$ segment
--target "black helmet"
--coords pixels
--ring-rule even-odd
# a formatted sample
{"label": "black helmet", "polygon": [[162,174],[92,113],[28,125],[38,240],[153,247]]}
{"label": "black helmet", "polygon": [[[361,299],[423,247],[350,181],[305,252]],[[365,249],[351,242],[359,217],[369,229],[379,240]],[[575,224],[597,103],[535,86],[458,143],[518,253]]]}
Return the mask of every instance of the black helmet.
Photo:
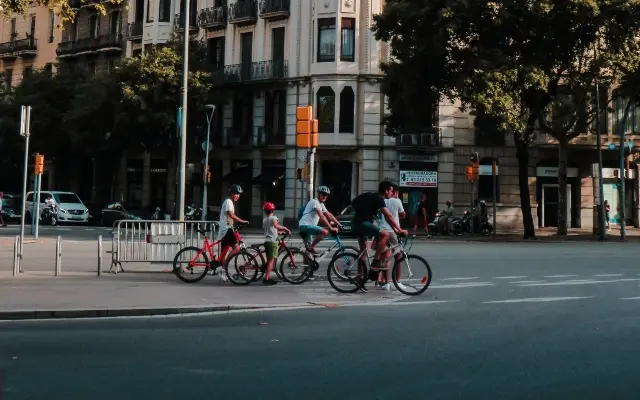
{"label": "black helmet", "polygon": [[230,193],[237,194],[242,194],[243,192],[242,187],[236,184],[234,184],[230,186],[229,191]]}

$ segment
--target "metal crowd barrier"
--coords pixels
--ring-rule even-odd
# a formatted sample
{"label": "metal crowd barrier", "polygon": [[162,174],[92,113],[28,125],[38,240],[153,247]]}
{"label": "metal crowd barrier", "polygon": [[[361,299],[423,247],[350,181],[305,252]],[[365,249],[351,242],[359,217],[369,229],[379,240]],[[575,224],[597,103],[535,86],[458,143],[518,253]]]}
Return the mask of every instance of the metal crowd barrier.
{"label": "metal crowd barrier", "polygon": [[[119,273],[124,271],[122,265],[126,263],[146,263],[151,266],[150,270],[158,271],[167,270],[166,264],[172,264],[177,252],[185,247],[193,246],[201,248],[204,241],[204,235],[197,231],[211,229],[207,234],[210,241],[215,240],[218,230],[218,222],[149,220],[121,220],[115,222],[112,237],[111,266],[109,272]],[[214,250],[214,255],[219,253],[219,245]]]}

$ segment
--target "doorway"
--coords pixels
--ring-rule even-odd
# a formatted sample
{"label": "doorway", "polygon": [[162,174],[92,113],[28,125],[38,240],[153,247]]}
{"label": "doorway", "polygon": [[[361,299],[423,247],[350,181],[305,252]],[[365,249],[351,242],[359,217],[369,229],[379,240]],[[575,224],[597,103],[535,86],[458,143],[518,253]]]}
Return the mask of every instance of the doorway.
{"label": "doorway", "polygon": [[332,213],[337,214],[350,204],[352,197],[351,191],[352,163],[346,159],[341,161],[322,161],[322,180],[316,183],[316,188],[320,185],[326,186],[331,190],[331,194],[325,204],[328,210]]}
{"label": "doorway", "polygon": [[[559,197],[558,184],[542,184],[542,227],[558,227],[558,207]],[[572,208],[571,185],[567,184],[567,224],[569,228],[573,225]]]}

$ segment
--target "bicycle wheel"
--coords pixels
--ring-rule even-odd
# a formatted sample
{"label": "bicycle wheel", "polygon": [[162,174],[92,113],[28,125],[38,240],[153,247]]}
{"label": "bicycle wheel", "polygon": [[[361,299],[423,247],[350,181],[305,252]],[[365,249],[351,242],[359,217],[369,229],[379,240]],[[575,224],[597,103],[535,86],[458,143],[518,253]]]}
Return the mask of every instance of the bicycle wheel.
{"label": "bicycle wheel", "polygon": [[309,256],[308,256],[302,251],[295,249],[289,249],[282,252],[280,255],[279,271],[282,278],[287,282],[293,284],[301,284],[308,280],[313,269],[313,263]]}
{"label": "bicycle wheel", "polygon": [[422,257],[415,255],[407,255],[402,261],[393,267],[392,272],[392,279],[395,286],[400,292],[406,295],[418,295],[423,293],[429,286],[432,279],[432,274],[431,269],[427,261]]}
{"label": "bicycle wheel", "polygon": [[260,262],[261,259],[258,252],[254,249],[245,249],[247,250],[241,251],[226,261],[225,272],[228,278],[233,284],[240,285],[248,285],[253,281],[258,272],[261,267]]}
{"label": "bicycle wheel", "polygon": [[199,247],[187,247],[180,250],[176,255],[173,262],[173,272],[181,281],[188,283],[195,283],[203,279],[206,275],[209,269],[209,263],[208,256]]}
{"label": "bicycle wheel", "polygon": [[[357,247],[351,246],[343,246],[342,250],[339,248],[335,251],[332,257],[333,258],[335,258],[339,256],[345,252],[353,252],[359,255],[360,251],[361,250]],[[342,281],[347,281],[350,279],[345,276],[338,270],[336,270],[335,273],[338,278],[344,280]]]}
{"label": "bicycle wheel", "polygon": [[[337,291],[341,293],[354,293],[363,288],[367,280],[366,267],[362,261],[358,262],[358,254],[350,252],[338,253],[332,259],[329,264],[327,271],[327,278],[331,286]],[[359,274],[359,268],[363,273],[363,275]]]}

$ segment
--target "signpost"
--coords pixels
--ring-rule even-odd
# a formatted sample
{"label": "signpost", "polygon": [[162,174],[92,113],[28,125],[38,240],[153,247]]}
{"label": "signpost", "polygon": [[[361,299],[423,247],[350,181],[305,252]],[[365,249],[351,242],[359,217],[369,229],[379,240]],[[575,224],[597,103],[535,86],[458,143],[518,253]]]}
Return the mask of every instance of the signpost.
{"label": "signpost", "polygon": [[22,264],[24,243],[24,230],[26,207],[26,196],[27,188],[28,166],[29,145],[30,133],[30,122],[31,106],[21,106],[20,130],[19,134],[25,138],[25,147],[23,169],[23,185],[22,196],[21,219],[20,237],[18,254],[19,272],[23,272]]}

